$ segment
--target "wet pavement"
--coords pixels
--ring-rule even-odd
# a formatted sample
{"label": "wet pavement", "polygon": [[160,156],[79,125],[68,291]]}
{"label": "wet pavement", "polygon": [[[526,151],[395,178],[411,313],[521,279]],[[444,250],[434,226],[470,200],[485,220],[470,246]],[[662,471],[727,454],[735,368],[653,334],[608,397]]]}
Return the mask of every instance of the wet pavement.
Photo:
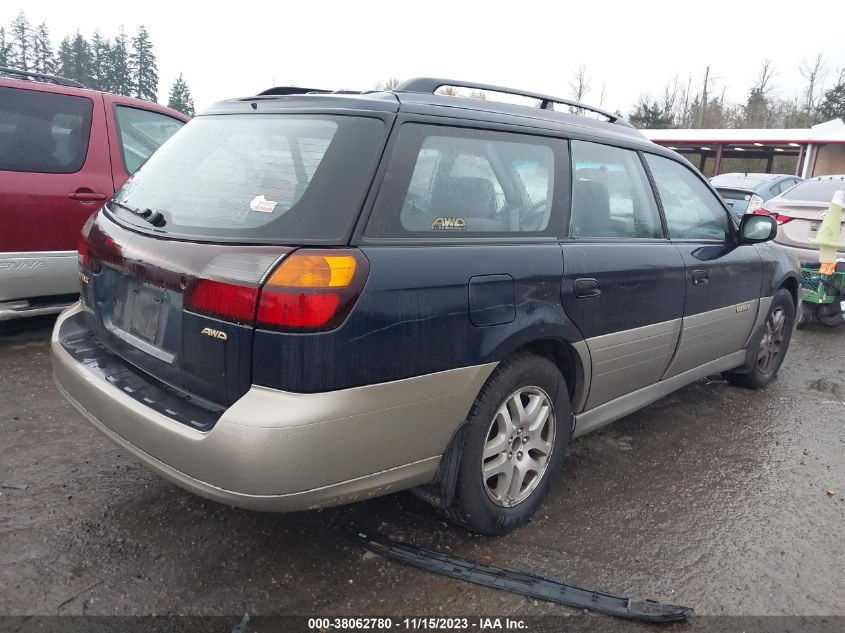
{"label": "wet pavement", "polygon": [[796,333],[779,379],[764,392],[733,388],[716,377],[702,380],[601,431],[573,442],[565,475],[531,524],[504,538],[474,537],[444,522],[427,504],[406,493],[323,511],[284,515],[264,514],[225,507],[186,493],[139,465],[83,421],[59,395],[52,383],[48,349],[49,323],[0,338],[0,614],[400,614],[567,614],[572,610],[404,567],[367,553],[351,536],[358,529],[377,530],[393,537],[484,562],[520,567],[588,586],[695,607],[698,615],[845,615],[845,333],[815,325]]}

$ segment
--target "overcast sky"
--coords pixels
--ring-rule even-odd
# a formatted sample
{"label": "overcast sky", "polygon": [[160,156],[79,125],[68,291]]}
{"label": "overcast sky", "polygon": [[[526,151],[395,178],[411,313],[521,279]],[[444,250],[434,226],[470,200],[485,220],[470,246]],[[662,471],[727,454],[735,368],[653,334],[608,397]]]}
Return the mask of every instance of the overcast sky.
{"label": "overcast sky", "polygon": [[804,87],[798,65],[822,53],[830,84],[838,68],[845,66],[845,10],[840,0],[791,2],[655,1],[530,2],[525,0],[374,2],[297,1],[231,2],[105,2],[38,0],[2,0],[0,23],[6,26],[21,9],[33,23],[47,22],[56,48],[62,37],[79,29],[88,37],[96,28],[111,37],[122,24],[131,37],[143,23],[151,34],[160,72],[159,100],[164,102],[176,74],[183,72],[199,110],[220,99],[252,95],[274,84],[329,88],[371,89],[376,82],[391,77],[438,76],[492,83],[569,97],[573,71],[585,64],[593,90],[583,100],[598,106],[603,82],[605,86],[604,108],[626,113],[643,91],[657,95],[674,75],[699,85],[709,63],[719,93],[724,86],[729,101],[743,101],[764,59],[771,59],[777,72],[773,82],[777,93],[788,97]]}

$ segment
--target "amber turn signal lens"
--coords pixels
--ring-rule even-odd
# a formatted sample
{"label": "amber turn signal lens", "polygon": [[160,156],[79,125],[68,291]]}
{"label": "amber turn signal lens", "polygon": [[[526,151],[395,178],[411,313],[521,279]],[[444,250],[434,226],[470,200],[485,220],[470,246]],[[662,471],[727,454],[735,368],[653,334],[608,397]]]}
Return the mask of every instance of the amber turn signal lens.
{"label": "amber turn signal lens", "polygon": [[356,268],[356,258],[347,254],[340,255],[295,253],[286,258],[265,283],[270,286],[281,286],[291,288],[340,288],[349,286],[354,276]]}

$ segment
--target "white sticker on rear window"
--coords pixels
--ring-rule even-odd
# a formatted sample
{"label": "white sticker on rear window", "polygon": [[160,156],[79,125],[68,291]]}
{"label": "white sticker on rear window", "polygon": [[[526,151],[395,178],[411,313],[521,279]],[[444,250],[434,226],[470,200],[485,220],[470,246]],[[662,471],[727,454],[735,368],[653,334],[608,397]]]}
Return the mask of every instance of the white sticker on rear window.
{"label": "white sticker on rear window", "polygon": [[268,200],[262,195],[259,195],[252,199],[249,206],[252,211],[267,213],[273,213],[278,203],[279,202]]}

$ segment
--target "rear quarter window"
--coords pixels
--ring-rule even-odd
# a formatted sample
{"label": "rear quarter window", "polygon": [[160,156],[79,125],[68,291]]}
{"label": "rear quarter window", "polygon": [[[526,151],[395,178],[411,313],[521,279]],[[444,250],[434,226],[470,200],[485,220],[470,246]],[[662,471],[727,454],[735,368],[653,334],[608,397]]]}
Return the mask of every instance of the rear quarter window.
{"label": "rear quarter window", "polygon": [[23,172],[50,173],[74,173],[81,169],[86,159],[91,126],[93,103],[89,98],[29,90],[0,87],[0,170]]}
{"label": "rear quarter window", "polygon": [[409,123],[402,126],[384,181],[365,232],[370,238],[457,238],[471,236],[538,236],[559,234],[562,221],[558,201],[562,171],[569,166],[565,141],[527,135]]}

